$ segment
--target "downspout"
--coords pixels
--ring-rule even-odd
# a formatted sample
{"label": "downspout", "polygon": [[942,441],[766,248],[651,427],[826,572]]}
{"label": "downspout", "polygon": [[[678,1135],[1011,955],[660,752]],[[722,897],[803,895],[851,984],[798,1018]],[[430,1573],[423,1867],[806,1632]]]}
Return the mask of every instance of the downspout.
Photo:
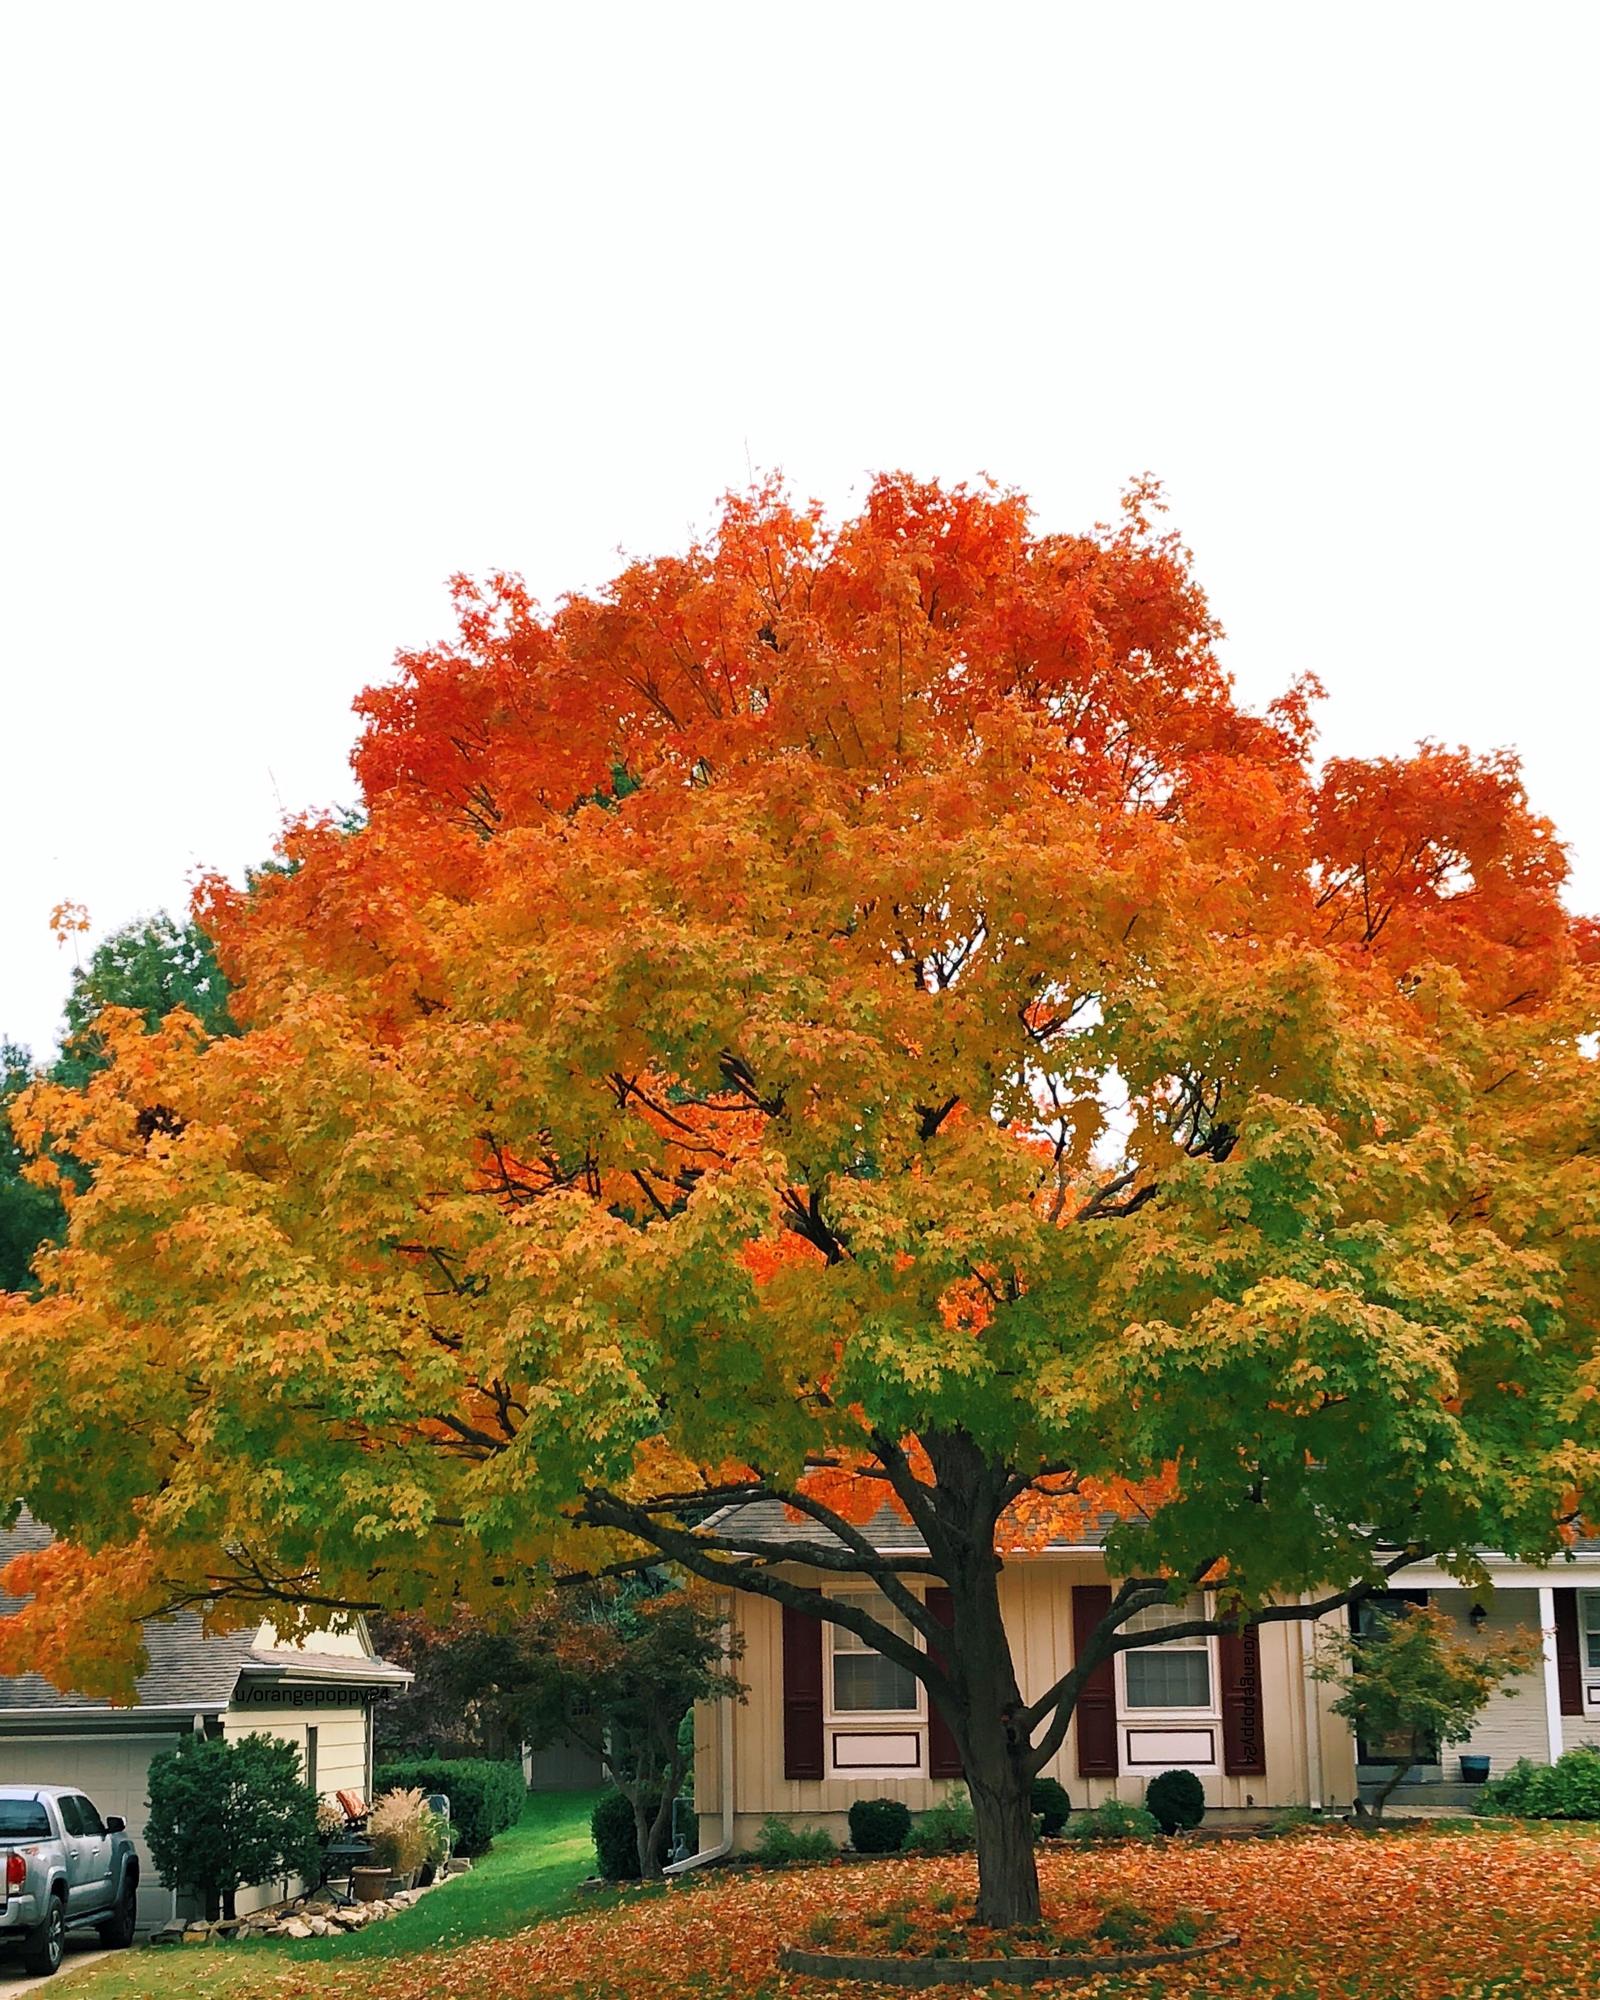
{"label": "downspout", "polygon": [[[722,1834],[718,1842],[664,1868],[663,1875],[673,1877],[723,1859],[731,1853],[734,1844],[735,1800],[734,1776],[735,1698],[731,1693],[720,1700],[720,1774]],[[725,1629],[731,1642],[731,1626]]]}
{"label": "downspout", "polygon": [[1306,1752],[1309,1804],[1311,1811],[1320,1812],[1323,1806],[1323,1775],[1321,1729],[1321,1706],[1317,1692],[1318,1684],[1313,1680],[1310,1670],[1314,1662],[1316,1635],[1309,1620],[1300,1620],[1299,1625],[1299,1649],[1302,1680],[1303,1713],[1306,1739]]}

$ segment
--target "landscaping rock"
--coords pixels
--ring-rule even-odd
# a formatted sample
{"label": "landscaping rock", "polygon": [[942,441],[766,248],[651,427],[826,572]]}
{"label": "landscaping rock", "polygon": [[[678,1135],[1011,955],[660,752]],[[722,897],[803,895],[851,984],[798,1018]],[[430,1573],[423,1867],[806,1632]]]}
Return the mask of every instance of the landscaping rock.
{"label": "landscaping rock", "polygon": [[309,1922],[299,1917],[292,1917],[283,1921],[279,1928],[281,1935],[301,1940],[308,1939],[315,1934]]}

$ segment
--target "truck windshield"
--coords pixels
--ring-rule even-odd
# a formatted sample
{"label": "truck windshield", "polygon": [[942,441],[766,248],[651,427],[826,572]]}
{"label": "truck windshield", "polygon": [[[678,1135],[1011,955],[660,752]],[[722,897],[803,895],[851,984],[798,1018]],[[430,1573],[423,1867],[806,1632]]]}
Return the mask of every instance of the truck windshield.
{"label": "truck windshield", "polygon": [[52,1829],[44,1806],[35,1800],[0,1799],[0,1839],[48,1838]]}

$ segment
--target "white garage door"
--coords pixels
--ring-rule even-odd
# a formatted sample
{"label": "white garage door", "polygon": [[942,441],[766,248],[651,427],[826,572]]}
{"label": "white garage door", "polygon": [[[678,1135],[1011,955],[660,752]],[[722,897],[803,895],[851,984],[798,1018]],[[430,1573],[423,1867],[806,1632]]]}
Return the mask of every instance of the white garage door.
{"label": "white garage door", "polygon": [[112,1736],[0,1737],[0,1784],[46,1784],[78,1787],[104,1816],[116,1813],[124,1818],[139,1851],[141,1866],[139,1913],[141,1925],[155,1926],[165,1922],[173,1912],[173,1894],[160,1885],[143,1840],[149,1760],[159,1752],[177,1747],[178,1736],[132,1731]]}

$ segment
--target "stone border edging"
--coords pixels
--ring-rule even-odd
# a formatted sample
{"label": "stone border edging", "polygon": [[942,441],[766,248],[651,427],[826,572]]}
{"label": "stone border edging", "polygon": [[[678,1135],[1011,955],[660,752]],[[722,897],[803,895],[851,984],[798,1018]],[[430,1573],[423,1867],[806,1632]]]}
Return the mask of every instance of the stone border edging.
{"label": "stone border edging", "polygon": [[1205,1956],[1238,1944],[1239,1934],[1231,1932],[1194,1946],[1085,1956],[1023,1957],[975,1959],[838,1955],[785,1947],[779,1950],[778,1963],[780,1970],[827,1978],[850,1980],[918,1989],[941,1985],[1028,1985],[1061,1978],[1156,1968]]}

